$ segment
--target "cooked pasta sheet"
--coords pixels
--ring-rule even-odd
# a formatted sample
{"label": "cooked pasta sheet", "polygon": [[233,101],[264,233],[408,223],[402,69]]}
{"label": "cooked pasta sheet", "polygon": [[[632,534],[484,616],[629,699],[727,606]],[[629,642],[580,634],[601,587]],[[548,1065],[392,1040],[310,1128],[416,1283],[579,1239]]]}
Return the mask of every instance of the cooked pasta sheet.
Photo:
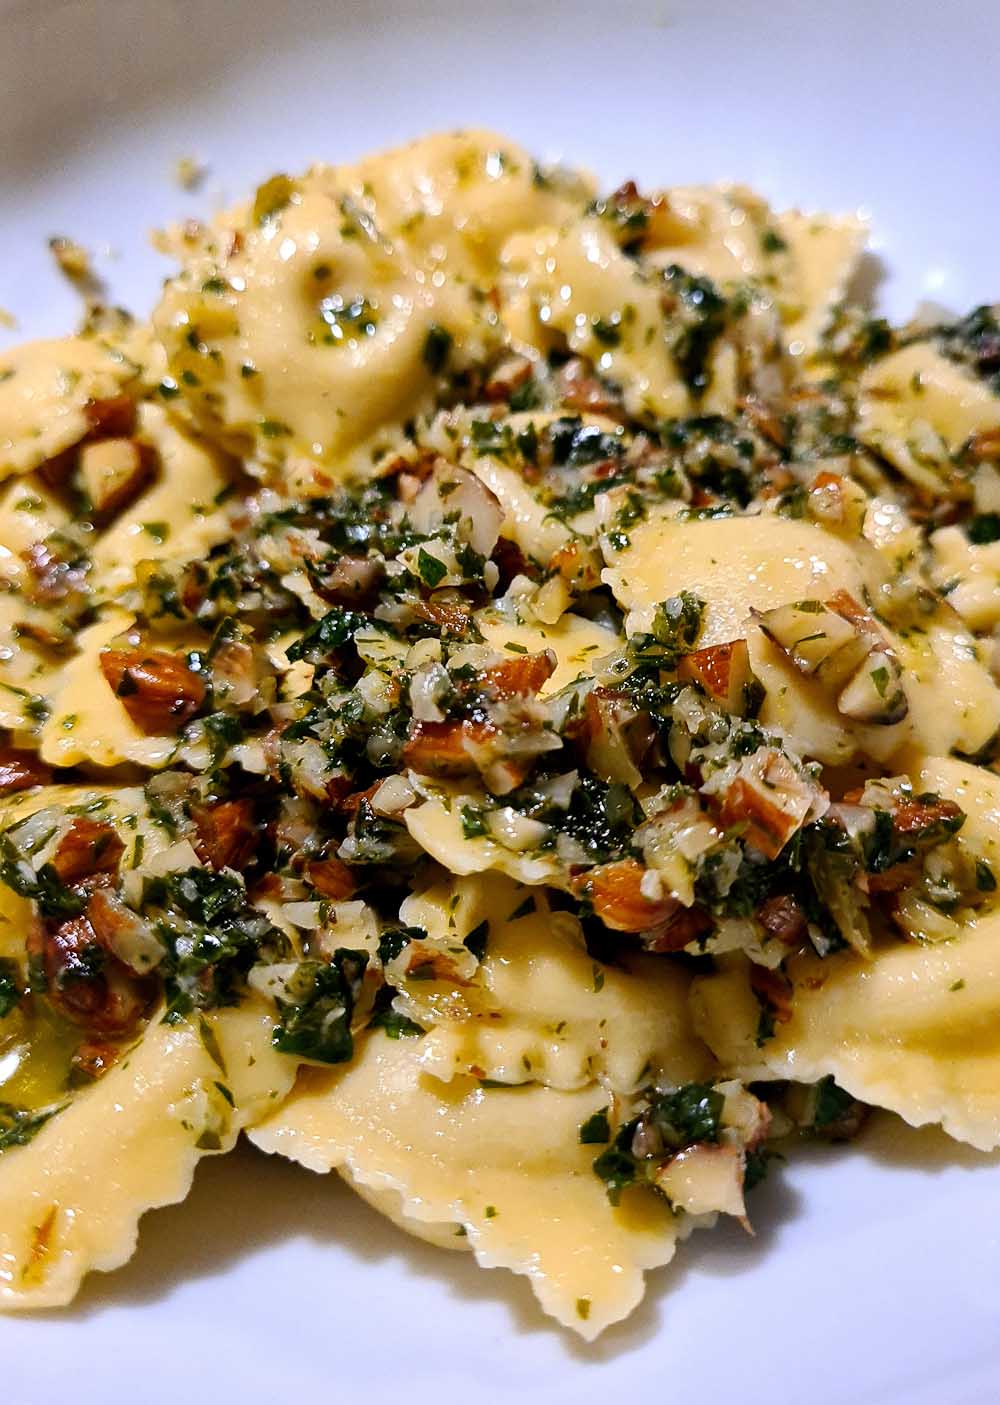
{"label": "cooked pasta sheet", "polygon": [[806,1138],[853,1136],[874,1104],[986,1150],[1000,1145],[1000,686],[1000,319],[997,308],[894,328],[850,298],[866,227],[853,217],[776,210],[743,186],[611,191],[484,131],[440,135],[356,164],[272,176],[235,209],[157,235],[173,269],[148,321],[92,305],[78,334],[0,354],[0,1307],[67,1304],[86,1273],[125,1262],[145,1210],[184,1198],[200,1155],[226,1152],[244,1129],[259,1148],[345,1179],[404,1230],[527,1277],[543,1310],[588,1340],[627,1315],[688,1233],[728,1215],[751,1227],[754,1185]]}

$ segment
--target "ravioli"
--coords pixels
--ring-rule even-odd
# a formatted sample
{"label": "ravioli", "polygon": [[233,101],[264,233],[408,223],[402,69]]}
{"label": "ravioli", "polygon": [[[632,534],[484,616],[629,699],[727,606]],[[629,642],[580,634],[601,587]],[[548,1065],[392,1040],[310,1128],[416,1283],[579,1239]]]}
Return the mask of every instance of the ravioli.
{"label": "ravioli", "polygon": [[295,1065],[271,1048],[272,1015],[264,1006],[250,1003],[205,1017],[207,1034],[189,1021],[174,1025],[154,1021],[136,1046],[91,1089],[77,1094],[67,1108],[56,1113],[26,1146],[6,1150],[0,1160],[0,1303],[6,1308],[49,1308],[69,1303],[88,1270],[111,1270],[125,1263],[135,1250],[138,1219],[146,1210],[184,1200],[200,1157],[230,1150],[242,1128],[266,1112],[289,1091]]}
{"label": "ravioli", "polygon": [[78,640],[79,652],[61,670],[53,692],[51,714],[42,727],[40,752],[44,760],[63,767],[88,762],[110,768],[128,760],[156,769],[167,764],[178,748],[178,735],[150,736],[135,724],[121,701],[116,697],[100,668],[100,653],[131,626],[134,617],[117,606],[110,607],[102,619],[82,632]]}
{"label": "ravioli", "polygon": [[508,1089],[483,1089],[478,1081],[459,1076],[445,1085],[421,1072],[420,1040],[391,1041],[376,1033],[365,1043],[354,1066],[342,1072],[304,1071],[284,1108],[252,1130],[249,1138],[263,1151],[278,1152],[319,1173],[343,1166],[351,1182],[377,1193],[397,1192],[407,1225],[462,1225],[479,1264],[525,1274],[545,1311],[589,1340],[632,1311],[642,1297],[644,1273],[671,1261],[679,1232],[667,1205],[645,1196],[614,1209],[590,1169],[593,1149],[579,1144],[579,1125],[603,1105],[606,1096],[597,1085],[572,1093],[534,1084]]}
{"label": "ravioli", "polygon": [[[609,377],[626,385],[629,409],[635,415],[676,416],[689,412],[692,401],[662,332],[659,291],[617,247],[607,230],[595,220],[582,222],[566,232],[548,231],[515,237],[504,249],[503,265],[509,271],[510,303],[505,315],[519,339],[548,350],[554,334],[561,334],[570,349],[597,361]],[[614,336],[602,330],[613,326]]]}
{"label": "ravioli", "polygon": [[751,611],[768,609],[797,600],[826,597],[841,589],[860,596],[865,586],[865,567],[853,549],[817,526],[776,517],[688,522],[665,515],[653,517],[632,530],[625,550],[609,552],[605,578],[621,605],[628,610],[627,627],[632,631],[648,628],[650,617],[657,604],[685,587],[705,599],[708,605],[699,640],[706,646],[726,642],[744,633]]}
{"label": "ravioli", "polygon": [[383,454],[393,445],[392,430],[433,403],[434,373],[427,347],[445,339],[460,362],[473,359],[495,340],[489,319],[481,312],[471,287],[482,263],[489,263],[508,229],[531,227],[562,206],[558,197],[533,184],[529,156],[488,133],[472,132],[427,142],[351,168],[315,167],[297,182],[281,176],[259,190],[255,204],[218,221],[206,239],[185,255],[185,269],[169,284],[155,319],[176,384],[197,421],[238,453],[252,452],[265,463],[301,459],[299,482],[320,494],[344,472],[354,454]]}
{"label": "ravioli", "polygon": [[233,474],[227,471],[226,459],[207,445],[182,432],[159,406],[148,404],[141,407],[138,422],[139,438],[155,449],[159,463],[158,475],[100,536],[92,551],[93,569],[100,582],[101,593],[114,597],[134,585],[138,562],[165,560],[176,561],[199,559],[229,535],[228,522],[222,505],[233,488]]}
{"label": "ravioli", "polygon": [[925,342],[917,342],[876,363],[862,378],[859,411],[859,436],[888,459],[916,485],[934,497],[951,497],[965,492],[962,476],[955,473],[952,458],[973,435],[1000,430],[1000,400],[987,386]]}
{"label": "ravioli", "polygon": [[528,1277],[543,1310],[588,1341],[629,1313],[682,1237],[726,1213],[749,1229],[747,1193],[806,1136],[853,1133],[871,1102],[983,1148],[1000,1146],[996,1035],[1000,938],[1000,599],[1000,304],[933,326],[894,327],[857,301],[865,224],[854,216],[778,211],[743,185],[602,189],[486,130],[440,134],[355,163],[274,175],[235,208],[157,236],[176,266],[149,321],[93,305],[80,335],[14,349],[0,367],[0,1309],[67,1304],[85,1275],[126,1261],[144,1210],[184,1198],[199,1156],[227,1151],[243,1129],[260,1148],[343,1178],[408,1232]]}
{"label": "ravioli", "polygon": [[113,398],[134,379],[139,368],[117,350],[97,339],[74,338],[29,343],[0,355],[0,478],[26,473],[80,441],[92,427],[86,411],[97,402]]}
{"label": "ravioli", "polygon": [[787,731],[802,751],[832,765],[852,759],[859,749],[885,761],[914,743],[926,753],[978,753],[1000,727],[1000,691],[984,665],[975,641],[950,610],[940,608],[913,629],[884,627],[902,661],[910,716],[896,726],[870,727],[845,722],[819,687],[788,663],[755,622],[754,615],[801,600],[826,600],[842,591],[857,600],[879,598],[887,578],[873,548],[863,539],[851,544],[819,526],[766,515],[749,520],[733,518],[691,523],[665,513],[638,524],[623,551],[607,548],[604,578],[625,610],[628,632],[649,630],[658,603],[686,588],[706,600],[698,644],[709,647],[746,637],[752,666],[766,689],[760,718]]}
{"label": "ravioli", "polygon": [[431,1027],[421,1043],[420,1068],[444,1083],[469,1073],[493,1083],[516,1084],[535,1082],[563,1090],[582,1089],[596,1081],[615,1094],[635,1093],[650,1080],[676,1086],[712,1072],[712,1062],[688,1029],[686,973],[654,957],[630,955],[619,966],[601,969],[587,952],[579,923],[570,913],[549,911],[545,898],[506,879],[493,876],[440,883],[405,900],[400,918],[445,942],[462,942],[480,922],[487,922],[486,952],[474,984],[453,989],[422,981],[406,981],[396,1002],[406,1016]]}
{"label": "ravioli", "polygon": [[[793,997],[791,1019],[760,1045],[755,1038],[761,1010],[738,959],[718,975],[696,980],[691,997],[696,1026],[726,1067],[745,1079],[786,1078],[808,1083],[830,1075],[854,1096],[898,1113],[914,1126],[939,1122],[948,1134],[986,1151],[1000,1146],[1000,1094],[997,1073],[1000,1056],[996,1014],[1000,997],[1000,914],[992,898],[950,940],[897,942],[880,949],[868,963],[848,951],[822,959],[805,957],[792,963]],[[960,802],[968,818],[958,840],[992,868],[1000,863],[1000,783],[993,774],[952,759],[929,760],[919,772],[919,784]]]}

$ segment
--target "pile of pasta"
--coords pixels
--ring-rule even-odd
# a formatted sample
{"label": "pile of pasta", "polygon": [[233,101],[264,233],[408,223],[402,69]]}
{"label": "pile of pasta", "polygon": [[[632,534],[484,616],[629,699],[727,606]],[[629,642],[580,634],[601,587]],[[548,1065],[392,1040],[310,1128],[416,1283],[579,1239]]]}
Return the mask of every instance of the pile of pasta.
{"label": "pile of pasta", "polygon": [[176,268],[149,323],[93,305],[78,336],[18,346],[0,357],[0,1305],[12,1309],[67,1304],[88,1271],[114,1269],[133,1253],[140,1214],[185,1197],[198,1159],[249,1140],[320,1173],[334,1170],[407,1231],[527,1276],[544,1310],[588,1339],[630,1312],[679,1239],[727,1214],[749,1226],[747,1197],[773,1157],[808,1136],[851,1136],[872,1104],[986,1150],[1000,1144],[1000,687],[1000,323],[994,308],[892,328],[850,298],[866,232],[858,220],[775,211],[745,187],[600,190],[490,133],[460,131],[351,165],[270,178],[244,206],[159,236]]}

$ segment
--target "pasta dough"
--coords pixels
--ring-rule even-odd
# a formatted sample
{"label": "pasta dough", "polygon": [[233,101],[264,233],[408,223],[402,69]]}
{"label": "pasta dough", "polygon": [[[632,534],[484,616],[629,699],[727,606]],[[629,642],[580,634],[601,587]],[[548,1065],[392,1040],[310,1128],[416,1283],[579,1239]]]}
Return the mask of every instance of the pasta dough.
{"label": "pasta dough", "polygon": [[[760,1010],[738,959],[722,973],[696,981],[692,996],[696,1026],[725,1066],[744,1078],[787,1078],[810,1083],[830,1074],[854,1096],[897,1112],[915,1126],[937,1121],[953,1136],[985,1150],[1000,1146],[1000,1104],[996,1010],[1000,992],[1000,913],[992,900],[951,941],[893,944],[879,951],[869,963],[847,951],[824,959],[805,958],[793,964],[794,993],[791,1019],[759,1048],[755,1040]],[[991,866],[1000,862],[1000,783],[989,773],[955,760],[931,760],[919,771],[919,785],[959,801],[969,817],[958,841]]]}
{"label": "pasta dough", "polygon": [[401,919],[442,939],[462,941],[484,919],[489,928],[486,952],[474,985],[431,994],[424,981],[406,983],[397,1004],[418,1023],[433,1025],[421,1043],[420,1068],[444,1082],[472,1073],[489,1081],[514,1085],[530,1081],[565,1090],[582,1089],[596,1081],[615,1093],[635,1093],[648,1079],[678,1085],[712,1072],[711,1061],[688,1029],[686,973],[653,957],[634,956],[602,971],[587,953],[578,921],[569,913],[548,911],[545,901],[506,879],[493,876],[442,883],[404,901]]}
{"label": "pasta dough", "polygon": [[46,1123],[28,1146],[7,1150],[0,1161],[0,1302],[6,1309],[62,1306],[73,1298],[86,1271],[119,1268],[134,1252],[139,1217],[145,1210],[181,1201],[188,1193],[196,1163],[204,1154],[229,1151],[243,1127],[267,1111],[286,1094],[294,1078],[294,1065],[270,1047],[271,1018],[267,1009],[252,1003],[208,1017],[206,1040],[196,1025],[153,1022],[136,1046],[92,1088],[81,1093]]}
{"label": "pasta dough", "polygon": [[861,1098],[985,1148],[1000,1145],[996,1023],[1000,994],[1000,686],[996,552],[1000,538],[1000,307],[937,325],[894,328],[852,300],[865,225],[857,218],[775,210],[744,186],[600,190],[588,176],[541,165],[505,137],[477,129],[436,136],[351,164],[275,174],[235,208],[157,236],[176,266],[149,321],[92,305],[82,334],[0,356],[0,1309],[67,1304],[87,1272],[126,1261],[143,1211],[184,1197],[199,1156],[227,1151],[244,1128],[258,1147],[343,1178],[408,1232],[528,1277],[544,1311],[589,1341],[629,1313],[682,1237],[724,1212],[749,1227],[747,1199],[780,1139],[861,1124]]}
{"label": "pasta dough", "polygon": [[91,427],[86,408],[96,402],[112,398],[135,377],[138,368],[122,354],[99,340],[78,337],[30,343],[0,355],[0,478],[26,473],[83,439]]}
{"label": "pasta dough", "polygon": [[283,1153],[315,1172],[345,1167],[352,1181],[369,1189],[399,1193],[405,1217],[422,1225],[462,1224],[479,1263],[526,1274],[544,1310],[589,1340],[633,1310],[642,1295],[644,1272],[670,1262],[677,1238],[675,1223],[666,1205],[644,1196],[614,1209],[590,1169],[592,1149],[578,1145],[578,1126],[603,1103],[604,1093],[595,1086],[573,1093],[534,1085],[487,1091],[466,1077],[443,1084],[422,1074],[418,1040],[389,1041],[378,1033],[366,1042],[355,1065],[343,1072],[304,1071],[286,1106],[251,1132],[251,1140],[264,1151]]}

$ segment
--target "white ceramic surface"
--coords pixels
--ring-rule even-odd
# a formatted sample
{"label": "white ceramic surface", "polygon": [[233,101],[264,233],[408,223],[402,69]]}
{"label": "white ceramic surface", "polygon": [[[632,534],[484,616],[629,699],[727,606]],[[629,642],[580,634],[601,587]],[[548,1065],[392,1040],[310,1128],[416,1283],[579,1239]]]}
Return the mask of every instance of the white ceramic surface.
{"label": "white ceramic surface", "polygon": [[[350,0],[326,4],[301,0],[0,0],[0,305],[19,316],[22,336],[69,329],[78,309],[51,267],[44,238],[64,232],[105,253],[97,260],[117,299],[145,311],[165,270],[144,245],[145,228],[240,193],[274,170],[353,155],[440,126],[492,123],[540,151],[586,162],[611,182],[745,178],[779,203],[868,210],[886,272],[880,299],[896,315],[924,298],[962,308],[1000,293],[997,261],[1000,8],[991,0],[770,0],[634,0],[627,5],[506,0]],[[527,1402],[581,1405],[634,1398],[765,1405],[968,1405],[1000,1399],[1000,1163],[885,1119],[849,1150],[814,1150],[754,1194],[755,1241],[731,1227],[694,1238],[671,1269],[652,1277],[648,1301],[632,1321],[587,1349],[541,1319],[525,1282],[408,1240],[340,1186],[246,1151],[202,1167],[188,1204],[148,1216],[134,1263],[114,1277],[92,1279],[73,1311],[0,1323],[0,1392],[8,1405],[157,1405],[209,1401]],[[212,171],[201,195],[183,194],[170,180],[174,159],[193,153]]]}

